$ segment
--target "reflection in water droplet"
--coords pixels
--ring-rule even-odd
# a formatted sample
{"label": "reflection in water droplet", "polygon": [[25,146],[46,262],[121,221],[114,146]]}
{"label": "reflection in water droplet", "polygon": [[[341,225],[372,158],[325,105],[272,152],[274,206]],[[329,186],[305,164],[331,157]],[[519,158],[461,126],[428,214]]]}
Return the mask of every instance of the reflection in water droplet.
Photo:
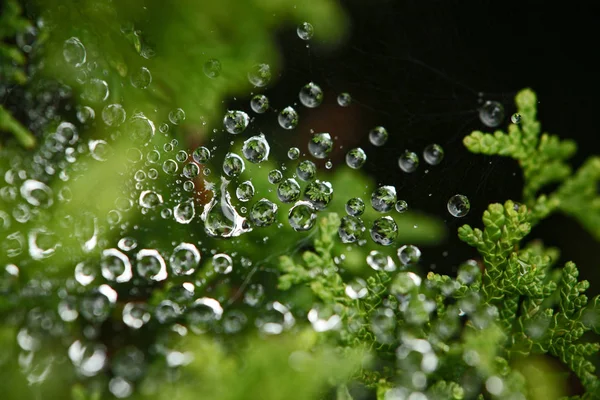
{"label": "reflection in water droplet", "polygon": [[291,147],[288,151],[287,155],[290,160],[297,160],[300,154],[300,150],[296,147]]}
{"label": "reflection in water droplet", "polygon": [[267,97],[265,95],[261,94],[256,94],[251,100],[250,104],[251,108],[254,112],[258,114],[262,114],[266,112],[269,108],[269,101]]}
{"label": "reflection in water droplet", "polygon": [[398,158],[398,164],[401,170],[407,173],[411,173],[417,170],[419,163],[419,159],[416,153],[407,150]]}
{"label": "reflection in water droplet", "polygon": [[317,210],[324,210],[333,198],[333,187],[330,182],[324,181],[316,180],[309,183],[305,189],[305,195],[306,199],[310,201]]}
{"label": "reflection in water droplet", "polygon": [[306,201],[297,201],[294,205],[289,211],[288,216],[288,220],[291,227],[296,231],[306,231],[311,229],[315,225],[317,214],[315,209],[311,203]]}
{"label": "reflection in water droplet", "polygon": [[255,191],[253,184],[249,181],[245,181],[241,183],[237,186],[236,192],[236,196],[240,201],[245,202],[249,201],[254,195]]}
{"label": "reflection in water droplet", "polygon": [[320,133],[313,135],[308,144],[308,149],[311,155],[316,158],[320,159],[324,159],[331,153],[333,146],[333,141],[329,133]]}
{"label": "reflection in water droplet", "polygon": [[249,216],[251,221],[254,225],[259,227],[263,227],[271,225],[275,221],[277,214],[278,208],[276,204],[267,199],[263,198],[255,203],[250,210]]}
{"label": "reflection in water droplet", "polygon": [[222,177],[219,190],[213,191],[213,196],[210,202],[205,205],[201,218],[204,223],[205,230],[208,235],[214,237],[236,237],[243,233],[252,230],[248,226],[245,218],[241,217],[231,203],[231,197],[227,189],[229,181]]}
{"label": "reflection in water droplet", "polygon": [[376,127],[372,129],[369,133],[369,141],[375,146],[383,146],[387,141],[389,136],[387,130],[382,126],[376,126]]}
{"label": "reflection in water droplet", "polygon": [[458,194],[453,196],[449,199],[447,204],[447,208],[450,214],[455,217],[463,217],[467,215],[470,209],[470,203],[467,197],[463,195]]}
{"label": "reflection in water droplet", "polygon": [[200,146],[202,147],[198,147],[193,153],[192,156],[194,160],[195,161],[200,164],[204,164],[208,162],[210,160],[211,154],[209,149],[203,146]]}
{"label": "reflection in water droplet", "polygon": [[287,106],[279,113],[278,118],[278,122],[281,127],[288,130],[294,129],[297,126],[299,118],[298,114],[294,108],[290,106]]}
{"label": "reflection in water droplet", "polygon": [[365,210],[365,204],[363,200],[360,198],[356,197],[348,200],[345,206],[345,209],[348,214],[354,216],[358,216],[363,214]]}
{"label": "reflection in water droplet", "polygon": [[402,264],[404,265],[417,263],[420,260],[421,252],[419,248],[413,245],[404,245],[397,250],[398,257]]}
{"label": "reflection in water droplet", "polygon": [[168,117],[170,122],[175,125],[178,125],[184,121],[186,117],[186,115],[183,109],[182,108],[178,108],[171,111],[170,112]]}
{"label": "reflection in water droplet", "polygon": [[338,95],[337,100],[338,105],[342,106],[343,107],[348,107],[351,103],[351,95],[348,93],[340,93],[342,94]]}
{"label": "reflection in water droplet", "polygon": [[272,75],[269,64],[257,64],[252,67],[251,71],[248,72],[247,76],[250,83],[256,87],[265,87],[270,81]]}
{"label": "reflection in water droplet", "polygon": [[135,140],[141,143],[146,143],[154,136],[155,132],[155,127],[153,122],[146,117],[142,113],[138,113],[133,116],[129,121],[127,131],[131,136]]}
{"label": "reflection in water droplet", "polygon": [[408,210],[408,205],[406,201],[404,200],[398,200],[395,205],[396,212],[403,213]]}
{"label": "reflection in water droplet", "polygon": [[365,163],[367,158],[366,154],[362,148],[356,148],[349,151],[346,155],[346,163],[350,168],[357,169],[361,168]]}
{"label": "reflection in water droplet", "polygon": [[102,112],[102,118],[105,124],[111,127],[117,127],[121,125],[125,121],[126,117],[126,112],[120,104],[112,104],[105,106]]}
{"label": "reflection in water droplet", "polygon": [[167,273],[166,264],[163,258],[157,250],[153,249],[140,249],[135,257],[137,261],[136,266],[137,271],[140,276],[148,280],[161,281],[167,279]]}
{"label": "reflection in water droplet", "polygon": [[194,201],[192,197],[179,203],[174,207],[173,214],[176,221],[181,224],[189,224],[193,219],[195,215],[195,210]]}
{"label": "reflection in water droplet", "polygon": [[353,243],[358,241],[362,236],[365,230],[364,224],[360,218],[352,215],[347,215],[342,218],[341,223],[338,230],[338,234],[340,238],[343,243]]}
{"label": "reflection in water droplet", "polygon": [[487,100],[479,110],[479,117],[482,123],[486,126],[492,128],[498,127],[502,123],[504,119],[504,108],[502,104],[496,101],[491,101]]}
{"label": "reflection in water droplet", "polygon": [[148,68],[144,67],[140,67],[140,68],[131,73],[130,80],[132,86],[138,89],[145,89],[149,86],[152,81],[152,76]]}
{"label": "reflection in water droplet", "polygon": [[89,344],[84,344],[79,340],[74,341],[68,349],[68,355],[71,361],[81,375],[88,377],[96,376],[105,366],[107,355],[105,346],[99,343]]}
{"label": "reflection in water droplet", "polygon": [[171,269],[175,275],[179,276],[184,275],[189,275],[195,272],[196,267],[199,265],[201,256],[199,251],[194,244],[183,242],[174,248],[173,252],[169,260],[170,261]]}
{"label": "reflection in water droplet", "polygon": [[431,144],[424,149],[423,153],[423,157],[426,162],[431,165],[436,165],[440,164],[444,157],[444,150],[440,145],[436,144]]}
{"label": "reflection in water droplet", "polygon": [[397,199],[396,194],[396,190],[394,186],[381,186],[374,191],[371,196],[371,204],[374,210],[381,212],[387,212],[393,209],[395,205]]}
{"label": "reflection in water droplet", "polygon": [[270,183],[275,184],[279,183],[283,179],[283,175],[281,171],[277,169],[273,170],[268,173],[268,179]]}
{"label": "reflection in water droplet", "polygon": [[224,159],[223,164],[223,170],[225,174],[229,177],[236,177],[240,175],[245,169],[245,164],[242,158],[238,155],[234,153],[227,153]]}
{"label": "reflection in water droplet", "polygon": [[277,191],[277,195],[280,201],[287,203],[293,202],[299,199],[301,193],[301,189],[299,183],[295,179],[291,178],[287,178],[281,182],[278,186]]}
{"label": "reflection in water droplet", "polygon": [[375,243],[386,246],[391,245],[397,237],[398,233],[398,228],[393,218],[389,216],[385,216],[375,220],[371,229],[370,232],[372,238]]}
{"label": "reflection in water droplet", "polygon": [[84,46],[81,42],[77,37],[71,37],[64,42],[63,49],[63,55],[66,62],[76,67],[80,67],[85,63],[86,59],[86,51]]}
{"label": "reflection in water droplet", "polygon": [[101,271],[104,278],[110,281],[115,281],[119,283],[128,282],[132,277],[132,267],[128,257],[117,249],[112,248],[103,250],[100,262]]}
{"label": "reflection in water droplet", "polygon": [[235,110],[233,111],[227,111],[225,115],[223,120],[223,124],[226,130],[231,134],[238,134],[244,131],[247,127],[250,121],[248,114],[242,111]]}
{"label": "reflection in water droplet", "polygon": [[51,188],[45,184],[39,181],[30,179],[24,181],[20,188],[21,195],[27,202],[33,206],[39,207],[46,208],[50,207],[53,203],[53,194]]}
{"label": "reflection in water droplet", "polygon": [[302,22],[297,28],[297,36],[303,40],[310,40],[314,34],[314,27],[308,22]]}
{"label": "reflection in water droplet", "polygon": [[213,268],[216,273],[223,274],[228,274],[232,271],[233,267],[233,262],[230,256],[224,253],[220,253],[214,255],[212,259]]}
{"label": "reflection in water droplet", "polygon": [[299,95],[300,102],[306,107],[311,108],[318,107],[322,103],[323,99],[323,92],[321,88],[317,85],[311,82],[301,88]]}
{"label": "reflection in water droplet", "polygon": [[313,161],[308,160],[304,160],[297,165],[296,173],[301,180],[306,181],[311,181],[316,175],[317,170],[316,166]]}
{"label": "reflection in water droplet", "polygon": [[392,272],[396,270],[396,266],[391,257],[384,254],[376,250],[372,250],[368,255],[366,260],[368,265],[373,269],[377,271],[381,271]]}
{"label": "reflection in water droplet", "polygon": [[260,135],[253,136],[248,139],[243,143],[242,152],[245,158],[249,161],[253,163],[260,163],[268,159],[270,148],[269,144],[265,138],[264,134],[258,134]]}
{"label": "reflection in water droplet", "polygon": [[150,208],[148,209],[154,208],[159,205],[163,203],[163,199],[161,195],[151,190],[145,190],[140,193],[139,201],[139,205],[145,208]]}

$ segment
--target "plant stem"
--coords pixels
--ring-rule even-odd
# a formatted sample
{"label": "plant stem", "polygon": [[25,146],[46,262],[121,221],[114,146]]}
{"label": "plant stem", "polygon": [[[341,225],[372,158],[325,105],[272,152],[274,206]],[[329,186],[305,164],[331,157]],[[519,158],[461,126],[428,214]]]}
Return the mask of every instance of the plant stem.
{"label": "plant stem", "polygon": [[28,149],[33,148],[36,144],[36,140],[32,133],[19,122],[0,104],[0,131],[4,131],[11,132],[20,143],[24,147]]}

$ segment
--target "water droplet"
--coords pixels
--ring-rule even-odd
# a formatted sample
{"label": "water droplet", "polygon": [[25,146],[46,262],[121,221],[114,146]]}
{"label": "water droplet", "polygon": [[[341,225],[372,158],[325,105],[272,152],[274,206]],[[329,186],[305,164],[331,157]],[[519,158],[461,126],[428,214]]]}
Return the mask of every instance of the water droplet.
{"label": "water droplet", "polygon": [[100,161],[106,161],[111,151],[110,147],[106,141],[99,139],[95,140],[90,140],[88,143],[88,147],[91,155],[95,160]]}
{"label": "water droplet", "polygon": [[28,241],[29,253],[32,259],[37,260],[44,259],[52,256],[60,245],[60,243],[56,234],[44,228],[33,228],[28,234]]}
{"label": "water droplet", "polygon": [[305,40],[309,40],[313,37],[314,33],[314,29],[312,25],[308,22],[302,22],[297,28],[297,34],[300,39]]}
{"label": "water droplet", "polygon": [[173,215],[176,221],[181,224],[189,224],[193,219],[195,215],[195,210],[193,197],[184,201],[182,201],[175,206],[173,211]]}
{"label": "water droplet", "polygon": [[93,78],[88,81],[84,86],[82,96],[84,99],[89,101],[93,103],[99,103],[104,101],[108,98],[109,94],[109,89],[108,85],[104,80]]}
{"label": "water droplet", "polygon": [[50,207],[53,203],[53,193],[50,187],[45,184],[41,182],[36,180],[29,179],[24,181],[20,188],[20,192],[22,197],[31,205],[37,207],[46,208]]}
{"label": "water droplet", "polygon": [[272,75],[269,64],[258,64],[254,65],[247,75],[249,82],[256,87],[265,87],[270,81]]}
{"label": "water droplet", "polygon": [[112,248],[103,250],[100,262],[101,271],[104,278],[110,281],[115,281],[119,283],[128,282],[132,277],[132,269],[130,261],[128,257],[117,249]]}
{"label": "water droplet", "polygon": [[366,154],[363,149],[359,148],[355,148],[351,150],[346,154],[346,163],[350,168],[357,169],[361,168],[365,163],[367,158]]}
{"label": "water droplet", "polygon": [[201,254],[194,244],[183,242],[176,246],[173,251],[169,260],[172,272],[177,276],[190,275],[194,273],[201,260]]}
{"label": "water droplet", "polygon": [[260,135],[253,136],[244,141],[242,149],[242,152],[247,160],[253,163],[260,163],[268,159],[269,154],[270,150],[270,147],[263,133],[259,134]]}
{"label": "water droplet", "polygon": [[400,261],[403,265],[414,264],[418,262],[420,258],[421,254],[420,250],[417,246],[411,245],[403,245],[397,250],[397,254]]}
{"label": "water droplet", "polygon": [[396,194],[396,190],[394,186],[381,186],[374,191],[371,196],[371,204],[374,210],[381,212],[387,212],[393,209],[395,205],[397,199]]}
{"label": "water droplet", "polygon": [[346,295],[352,299],[357,299],[364,298],[368,294],[368,290],[366,281],[360,278],[355,278],[345,286],[345,291]]}
{"label": "water droplet", "polygon": [[196,300],[189,308],[185,315],[191,330],[196,334],[202,334],[208,331],[217,321],[221,319],[223,313],[223,309],[220,303],[214,299],[205,297]]}
{"label": "water droplet", "polygon": [[139,275],[147,280],[160,281],[165,280],[167,277],[166,263],[160,253],[155,249],[140,249],[136,256],[137,263],[136,264],[136,269]]}
{"label": "water droplet", "polygon": [[337,100],[338,105],[342,106],[343,107],[348,107],[351,103],[352,99],[350,94],[345,92],[338,95]]}
{"label": "water droplet", "polygon": [[372,250],[368,255],[366,260],[368,265],[373,269],[377,271],[381,271],[392,272],[396,270],[396,266],[391,257],[384,254],[376,250]]}
{"label": "water droplet", "polygon": [[169,112],[168,118],[171,123],[175,125],[178,125],[184,121],[186,117],[185,111],[181,108],[178,108]]}
{"label": "water droplet", "polygon": [[243,159],[238,155],[234,153],[227,153],[224,159],[223,164],[223,170],[225,174],[229,177],[236,177],[240,175],[245,169],[245,165]]}
{"label": "water droplet", "polygon": [[245,181],[241,183],[237,186],[236,192],[236,196],[240,201],[245,202],[249,201],[254,195],[255,191],[253,184],[249,181]]}
{"label": "water droplet", "polygon": [[390,292],[396,296],[400,296],[405,295],[409,293],[415,288],[419,287],[422,281],[421,277],[413,272],[400,272],[395,276],[393,281],[390,287]]}
{"label": "water droplet", "polygon": [[102,112],[102,118],[105,124],[112,127],[117,127],[125,121],[126,117],[126,112],[120,104],[111,104],[106,106],[105,106]]}
{"label": "water droplet", "polygon": [[470,203],[467,197],[463,195],[458,194],[453,196],[449,199],[447,204],[447,208],[450,214],[455,217],[463,217],[467,215],[470,209]]}
{"label": "water droplet", "polygon": [[163,203],[162,195],[151,190],[145,190],[140,193],[139,201],[139,205],[145,208],[154,208],[159,205]]}
{"label": "water droplet", "polygon": [[332,150],[333,146],[333,141],[329,133],[320,133],[313,135],[308,144],[308,149],[311,155],[312,155],[316,158],[321,159],[325,158],[329,155]]}
{"label": "water droplet", "polygon": [[256,94],[251,100],[250,104],[251,108],[254,112],[258,114],[262,114],[266,112],[269,108],[269,101],[267,97],[265,95],[261,94]]}
{"label": "water droplet", "polygon": [[[145,371],[146,365],[144,353],[136,347],[131,345],[129,345],[119,349],[116,353],[112,354],[111,361],[111,369],[115,376],[134,381],[140,379],[143,375]],[[129,388],[129,395],[131,392],[132,388]],[[127,395],[120,395],[123,397],[127,397]]]}
{"label": "water droplet", "polygon": [[212,263],[214,271],[219,274],[228,274],[232,271],[233,267],[233,262],[231,257],[227,254],[223,253],[219,253],[214,255],[212,259]]}
{"label": "water droplet", "polygon": [[395,205],[396,211],[400,213],[404,213],[408,209],[408,205],[406,201],[404,200],[398,200]]}
{"label": "water droplet", "polygon": [[140,329],[144,325],[151,319],[151,315],[149,311],[146,303],[140,302],[128,302],[124,307],[122,313],[122,318],[124,323],[128,326],[133,329]]}
{"label": "water droplet", "polygon": [[183,175],[187,178],[190,179],[194,178],[199,175],[200,171],[200,169],[198,165],[192,162],[185,165],[182,171]]}
{"label": "water droplet", "polygon": [[256,320],[256,324],[261,331],[266,334],[275,335],[282,333],[283,331],[292,327],[296,321],[287,307],[278,302],[274,302],[267,305],[266,310],[260,313],[259,317]]}
{"label": "water droplet", "polygon": [[91,107],[87,106],[82,106],[77,109],[77,113],[76,115],[78,120],[83,124],[84,124],[91,121],[95,118],[95,112]]}
{"label": "water droplet", "polygon": [[254,204],[250,210],[249,217],[255,226],[262,227],[268,226],[275,222],[277,215],[278,208],[276,204],[267,199],[263,198]]}
{"label": "water droplet", "polygon": [[288,216],[288,220],[291,227],[296,231],[306,231],[311,229],[315,224],[317,215],[313,206],[310,202],[304,201],[297,201],[294,205],[289,211]]}
{"label": "water droplet", "polygon": [[205,75],[209,78],[213,79],[218,77],[220,75],[221,71],[222,68],[221,63],[218,59],[211,58],[204,63],[203,67],[203,71]]}
{"label": "water droplet", "polygon": [[138,244],[136,239],[132,237],[124,237],[119,240],[119,241],[117,245],[121,250],[126,251],[130,251],[136,248]]}
{"label": "water droplet", "polygon": [[373,222],[373,225],[370,231],[371,237],[375,243],[385,246],[391,245],[396,239],[398,234],[398,229],[397,225],[392,217],[388,216],[384,216],[377,219]]}
{"label": "water droplet", "polygon": [[227,111],[224,117],[223,122],[225,129],[231,134],[238,134],[244,131],[247,127],[250,121],[248,114],[242,111],[236,110],[232,111]]}
{"label": "water droplet", "polygon": [[140,68],[136,70],[131,74],[130,79],[132,86],[138,89],[145,89],[149,86],[152,81],[152,76],[148,68],[144,67],[140,67]]}
{"label": "water droplet", "polygon": [[416,153],[406,150],[405,150],[403,154],[398,158],[398,164],[401,170],[407,173],[411,173],[417,170],[419,163],[419,159]]}
{"label": "water droplet", "polygon": [[176,161],[171,159],[168,159],[163,162],[162,168],[164,172],[170,175],[174,175],[177,171],[178,169],[178,165]]}
{"label": "water droplet", "polygon": [[156,307],[154,311],[154,315],[159,323],[163,324],[171,322],[181,314],[181,307],[176,303],[170,300],[162,300]]}
{"label": "water droplet", "polygon": [[338,234],[343,244],[344,243],[354,243],[358,241],[362,236],[365,230],[365,227],[363,222],[359,217],[351,215],[347,215],[342,218],[341,223],[338,229]]}
{"label": "water droplet", "polygon": [[79,340],[74,341],[68,349],[68,355],[71,361],[81,375],[88,377],[96,376],[105,366],[107,355],[105,346],[99,343],[91,344],[83,343]]}
{"label": "water droplet", "polygon": [[300,154],[300,150],[296,147],[292,147],[288,150],[287,155],[290,160],[297,160]]}
{"label": "water droplet", "polygon": [[68,122],[61,122],[56,130],[56,139],[64,144],[70,144],[72,145],[76,143],[79,137],[76,127],[72,124]]}
{"label": "water droplet", "polygon": [[249,285],[244,294],[244,303],[248,304],[249,306],[253,307],[259,304],[264,298],[264,287],[258,283],[254,283]]}
{"label": "water droplet", "polygon": [[521,121],[522,116],[518,113],[514,113],[511,117],[511,122],[514,124],[519,124]]}
{"label": "water droplet", "polygon": [[213,192],[213,196],[210,202],[204,206],[204,210],[201,216],[201,218],[205,225],[205,230],[207,234],[213,237],[235,237],[250,230],[245,219],[238,214],[236,210],[231,204],[231,199],[227,189],[229,181],[222,177],[220,189]]}
{"label": "water droplet", "polygon": [[208,162],[210,160],[211,154],[210,150],[204,146],[200,146],[193,152],[192,156],[194,160],[195,161],[200,164],[204,164]]}
{"label": "water droplet", "polygon": [[141,113],[136,113],[131,119],[128,124],[129,125],[128,132],[130,133],[134,140],[138,141],[141,143],[146,143],[154,136],[155,132],[155,127],[153,122],[147,118]]}
{"label": "water droplet", "polygon": [[93,282],[96,276],[96,270],[95,266],[89,261],[82,261],[76,265],[74,275],[77,282],[83,286],[86,286]]}
{"label": "water droplet", "polygon": [[313,180],[316,175],[317,169],[315,163],[309,160],[305,160],[300,162],[296,169],[296,173],[301,180],[305,181],[309,181]]}
{"label": "water droplet", "polygon": [[317,85],[311,82],[301,88],[299,95],[300,102],[306,107],[311,108],[318,107],[322,103],[323,99],[323,92],[321,88]]}
{"label": "water droplet", "polygon": [[113,305],[117,299],[117,293],[108,285],[104,284],[99,287],[88,292],[82,297],[79,310],[82,316],[89,321],[95,323],[100,323],[107,319],[110,314]]}
{"label": "water droplet", "polygon": [[486,126],[492,128],[496,127],[500,125],[504,119],[504,108],[502,104],[496,101],[487,100],[479,110],[479,117],[482,123]]}
{"label": "water droplet", "polygon": [[336,314],[332,306],[328,305],[318,304],[309,310],[307,317],[312,326],[313,330],[316,332],[324,332],[339,329],[342,321],[340,316]]}
{"label": "water droplet", "polygon": [[423,157],[426,163],[432,165],[436,165],[440,164],[444,157],[444,150],[440,145],[436,144],[431,144],[424,149],[423,153]]}
{"label": "water droplet", "polygon": [[333,188],[330,182],[324,181],[316,180],[309,183],[306,188],[304,193],[306,198],[310,201],[317,210],[323,210],[329,204],[333,197]]}
{"label": "water droplet", "polygon": [[294,108],[290,106],[288,106],[281,111],[278,116],[278,122],[281,127],[288,130],[294,129],[297,126],[299,118],[298,114]]}
{"label": "water droplet", "polygon": [[389,136],[387,130],[382,126],[377,126],[370,130],[369,135],[369,140],[372,145],[377,146],[379,147],[384,145],[387,141]]}
{"label": "water droplet", "polygon": [[457,280],[461,283],[467,285],[471,284],[477,280],[481,275],[481,271],[477,261],[473,260],[468,260],[461,264],[458,269],[457,276]]}
{"label": "water droplet", "polygon": [[295,201],[299,199],[301,192],[300,186],[296,180],[292,178],[287,178],[280,183],[277,189],[277,195],[280,201],[286,203],[290,203]]}
{"label": "water droplet", "polygon": [[63,49],[63,55],[66,62],[76,67],[80,67],[85,63],[86,59],[86,50],[84,46],[81,42],[77,37],[71,37],[64,42]]}
{"label": "water droplet", "polygon": [[283,175],[281,171],[277,169],[273,170],[268,173],[268,179],[270,183],[275,184],[279,183],[283,179]]}

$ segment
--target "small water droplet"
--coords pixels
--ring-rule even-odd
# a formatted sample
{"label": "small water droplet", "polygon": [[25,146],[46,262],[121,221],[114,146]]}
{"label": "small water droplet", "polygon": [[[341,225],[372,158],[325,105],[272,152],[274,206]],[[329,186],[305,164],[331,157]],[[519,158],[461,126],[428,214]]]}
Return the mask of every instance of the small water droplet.
{"label": "small water droplet", "polygon": [[424,149],[423,153],[423,157],[426,163],[433,165],[437,165],[441,163],[444,157],[444,150],[440,145],[436,144],[431,144]]}
{"label": "small water droplet", "polygon": [[350,94],[345,92],[338,95],[337,100],[338,105],[342,106],[343,107],[348,107],[351,103],[352,99]]}
{"label": "small water droplet", "polygon": [[319,86],[312,82],[310,82],[301,88],[299,95],[300,102],[306,107],[311,108],[318,107],[322,103],[323,99],[323,91]]}
{"label": "small water droplet", "polygon": [[203,71],[205,75],[209,78],[213,79],[217,78],[220,74],[222,69],[221,62],[217,59],[211,58],[204,63],[203,67]]}
{"label": "small water droplet", "polygon": [[488,100],[480,107],[479,112],[479,117],[482,123],[487,127],[494,128],[500,125],[504,119],[504,108],[502,104],[496,101],[492,101]]}
{"label": "small water droplet", "polygon": [[467,215],[470,209],[470,203],[467,197],[463,195],[458,194],[453,196],[449,199],[447,204],[447,208],[450,214],[455,217],[463,217]]}
{"label": "small water droplet", "polygon": [[242,111],[236,110],[226,112],[223,120],[223,124],[226,130],[231,134],[238,134],[244,131],[247,127],[250,121],[248,114]]}
{"label": "small water droplet", "polygon": [[300,39],[305,40],[309,40],[313,37],[314,33],[314,27],[308,22],[302,22],[297,28],[297,34]]}

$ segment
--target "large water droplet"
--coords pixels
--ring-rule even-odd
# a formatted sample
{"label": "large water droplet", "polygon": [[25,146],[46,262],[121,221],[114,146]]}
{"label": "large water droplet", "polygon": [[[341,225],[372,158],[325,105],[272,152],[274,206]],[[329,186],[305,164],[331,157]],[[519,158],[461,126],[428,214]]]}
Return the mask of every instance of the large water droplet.
{"label": "large water droplet", "polygon": [[241,183],[237,186],[236,192],[236,196],[240,201],[245,202],[249,201],[254,195],[255,191],[253,184],[249,181],[245,181]]}
{"label": "large water droplet", "polygon": [[63,49],[63,55],[66,62],[76,67],[79,67],[85,63],[86,59],[86,51],[84,46],[81,42],[77,37],[71,37],[64,42]]}
{"label": "large water droplet", "polygon": [[320,133],[313,135],[308,144],[308,149],[311,155],[313,155],[315,158],[322,159],[326,158],[331,152],[333,147],[333,141],[329,133]]}
{"label": "large water droplet", "polygon": [[281,127],[288,130],[294,129],[297,126],[299,118],[298,114],[294,108],[290,106],[288,106],[281,111],[278,116],[278,122]]}
{"label": "large water droplet", "polygon": [[350,168],[357,169],[361,168],[365,163],[367,158],[366,154],[362,148],[356,148],[349,151],[346,155],[346,163]]}
{"label": "large water droplet", "polygon": [[261,94],[256,94],[251,100],[250,104],[251,108],[254,112],[258,114],[262,114],[266,112],[269,108],[269,101],[267,97],[265,95]]}
{"label": "large water droplet", "polygon": [[151,190],[145,190],[140,193],[139,201],[139,205],[145,208],[150,208],[150,209],[154,208],[163,203],[163,199],[161,195]]}
{"label": "large water droplet", "polygon": [[260,163],[268,159],[270,148],[269,144],[266,139],[263,133],[251,137],[244,141],[242,149],[242,152],[247,160],[253,163]]}
{"label": "large water droplet", "polygon": [[103,250],[100,262],[101,271],[104,278],[110,281],[115,281],[119,283],[128,282],[132,277],[132,267],[128,257],[117,249],[112,248]]}
{"label": "large water droplet", "polygon": [[440,145],[436,144],[431,144],[424,149],[423,153],[423,157],[426,162],[431,165],[436,165],[440,164],[444,157],[444,150]]}
{"label": "large water droplet", "polygon": [[208,162],[210,160],[211,154],[210,150],[203,146],[199,146],[192,154],[192,158],[193,156],[194,161],[200,164],[204,164]]}
{"label": "large water droplet", "polygon": [[104,80],[93,78],[88,81],[84,86],[82,96],[85,100],[89,101],[92,103],[99,103],[104,101],[108,98],[109,94],[109,89],[108,84]]}
{"label": "large water droplet", "polygon": [[231,203],[231,198],[227,189],[229,181],[222,177],[221,182],[220,189],[213,192],[213,196],[210,202],[205,205],[201,218],[205,225],[205,230],[207,234],[213,237],[236,237],[243,233],[252,230],[248,226],[245,218],[241,217]]}
{"label": "large water droplet", "polygon": [[503,122],[504,118],[504,108],[502,104],[496,101],[490,101],[488,100],[480,107],[479,112],[479,117],[482,123],[488,127],[493,128],[499,126]]}
{"label": "large water droplet", "polygon": [[311,203],[306,201],[297,201],[294,205],[289,211],[288,216],[288,220],[291,227],[296,231],[306,231],[311,229],[315,224],[317,215],[315,209]]}
{"label": "large water droplet", "polygon": [[341,223],[338,229],[338,234],[340,238],[343,243],[353,243],[358,241],[362,236],[365,230],[364,222],[358,217],[350,215],[342,217]]}
{"label": "large water droplet", "polygon": [[170,122],[175,125],[179,125],[180,124],[186,119],[186,115],[184,110],[182,108],[178,108],[171,111],[170,112],[168,117]]}
{"label": "large water droplet", "polygon": [[93,344],[87,344],[83,343],[79,340],[74,341],[68,349],[68,355],[73,364],[77,369],[80,374],[87,377],[91,377],[96,375],[104,368],[107,358],[107,354],[105,346],[99,343]]}
{"label": "large water droplet", "polygon": [[317,85],[311,82],[301,88],[299,95],[300,102],[306,107],[310,108],[314,108],[318,106],[322,103],[323,99],[323,92],[321,88]]}
{"label": "large water droplet", "polygon": [[165,280],[167,277],[166,263],[160,253],[155,249],[142,249],[137,252],[136,259],[137,260],[136,267],[137,271],[140,276],[148,280],[159,281]]}
{"label": "large water droplet", "polygon": [[250,210],[249,216],[254,226],[263,227],[268,226],[275,222],[277,214],[278,208],[276,204],[265,198],[263,198],[254,204]]}
{"label": "large water droplet", "polygon": [[176,276],[189,275],[194,273],[196,268],[200,264],[201,254],[195,245],[191,243],[187,243],[183,242],[175,247],[169,260],[171,269]]}
{"label": "large water droplet", "polygon": [[146,117],[141,113],[136,113],[131,119],[128,124],[128,132],[130,133],[134,140],[144,143],[148,142],[155,134],[155,127],[153,122]]}
{"label": "large water droplet", "polygon": [[188,325],[192,331],[197,334],[201,334],[207,332],[217,321],[221,319],[223,313],[223,309],[220,303],[214,299],[205,297],[196,300],[189,308],[186,314]]}
{"label": "large water droplet", "polygon": [[238,134],[244,131],[247,127],[249,123],[250,119],[247,113],[237,110],[232,111],[227,111],[224,117],[223,122],[225,129],[231,134]]}
{"label": "large water droplet", "polygon": [[242,158],[238,155],[234,153],[227,153],[223,161],[223,170],[225,174],[229,177],[236,177],[240,175],[245,169],[245,164]]}
{"label": "large water droplet", "polygon": [[419,159],[416,153],[407,150],[398,158],[398,164],[401,170],[407,173],[411,173],[417,170],[419,163]]}
{"label": "large water droplet", "polygon": [[363,214],[365,210],[365,204],[363,200],[360,198],[356,197],[348,200],[345,206],[345,209],[348,214],[354,216],[358,216]]}
{"label": "large water droplet", "polygon": [[458,194],[453,196],[449,199],[447,204],[447,208],[450,214],[455,217],[463,217],[467,215],[470,209],[470,203],[467,197],[463,195]]}
{"label": "large water droplet", "polygon": [[146,303],[140,302],[129,302],[124,306],[122,314],[123,322],[131,328],[136,329],[140,329],[144,325],[151,319],[151,315],[149,311]]}
{"label": "large water droplet", "polygon": [[374,221],[370,233],[372,238],[375,243],[386,246],[391,245],[397,237],[398,233],[398,229],[397,225],[392,217],[388,216],[384,216],[379,218]]}
{"label": "large water droplet", "polygon": [[301,180],[305,181],[309,181],[313,180],[316,175],[317,171],[317,167],[316,167],[315,163],[309,160],[304,160],[298,164],[296,169],[296,173]]}
{"label": "large water droplet", "polygon": [[133,87],[140,89],[145,89],[149,86],[152,81],[152,76],[148,68],[144,67],[140,67],[140,68],[132,72],[130,77],[130,81]]}
{"label": "large water droplet", "polygon": [[314,33],[314,27],[308,22],[302,22],[297,28],[297,36],[303,40],[309,40],[313,37]]}
{"label": "large water droplet", "polygon": [[126,117],[126,112],[120,104],[112,104],[105,106],[102,112],[102,118],[105,124],[111,127],[117,127],[121,125],[125,121]]}
{"label": "large water droplet", "polygon": [[305,196],[313,205],[317,210],[323,210],[329,204],[333,197],[333,187],[330,182],[324,181],[316,180],[309,183],[305,189]]}
{"label": "large water droplet", "polygon": [[382,126],[375,126],[369,133],[369,141],[375,146],[382,146],[387,142],[388,138],[388,131]]}
{"label": "large water droplet", "polygon": [[247,75],[249,82],[253,85],[257,87],[265,87],[270,81],[272,75],[269,64],[258,64],[254,65]]}
{"label": "large water droplet", "polygon": [[412,245],[403,245],[397,250],[397,254],[400,261],[403,265],[412,264],[416,263],[420,260],[421,253],[420,249],[416,246]]}
{"label": "large water droplet", "polygon": [[292,178],[287,178],[280,183],[277,189],[277,195],[280,201],[287,203],[293,202],[299,199],[301,194],[301,190],[300,186],[296,180]]}
{"label": "large water droplet", "polygon": [[191,198],[186,200],[182,201],[175,206],[173,211],[173,215],[176,221],[181,224],[188,224],[194,219],[195,213],[194,199]]}
{"label": "large water droplet", "polygon": [[371,204],[374,210],[381,212],[387,212],[393,209],[395,205],[397,199],[396,194],[396,190],[394,186],[381,186],[375,190],[372,194],[371,199]]}
{"label": "large water droplet", "polygon": [[345,92],[338,95],[337,100],[338,105],[343,106],[341,107],[346,107],[350,106],[352,99],[350,94]]}
{"label": "large water droplet", "polygon": [[53,203],[53,194],[51,188],[45,184],[39,181],[30,179],[24,181],[20,188],[21,195],[27,202],[33,206],[39,207],[46,208],[50,207]]}

